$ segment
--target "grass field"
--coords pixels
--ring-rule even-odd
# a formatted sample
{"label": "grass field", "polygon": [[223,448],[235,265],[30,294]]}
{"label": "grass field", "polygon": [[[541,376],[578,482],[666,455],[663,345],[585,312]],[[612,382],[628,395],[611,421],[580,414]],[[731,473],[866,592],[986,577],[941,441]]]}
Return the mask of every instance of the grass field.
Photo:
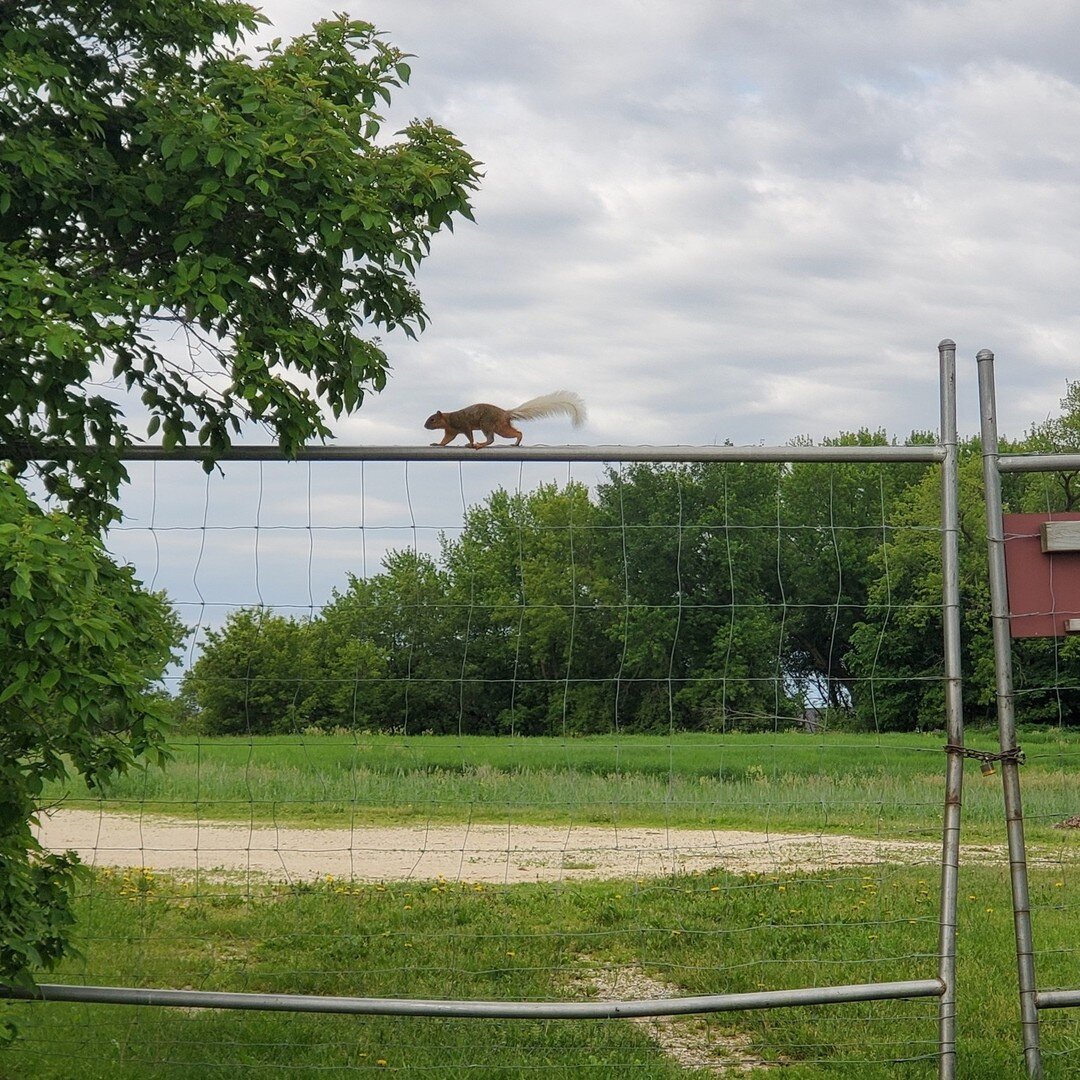
{"label": "grass field", "polygon": [[[43,981],[375,996],[547,1000],[698,994],[929,977],[937,975],[938,868],[883,864],[785,875],[711,872],[671,877],[508,886],[454,881],[275,883],[174,878],[136,869],[96,872],[79,904],[83,957]],[[189,740],[167,770],[132,775],[99,799],[82,790],[68,793],[72,804],[196,817],[327,825],[458,820],[535,823],[606,822],[847,833],[896,838],[939,838],[944,764],[942,735],[770,735],[501,739],[362,735]],[[0,1008],[21,1027],[21,1040],[0,1055],[0,1078],[54,1080],[399,1075],[425,1077],[655,1077],[737,1075],[812,1077],[935,1077],[937,1000],[730,1013],[668,1021],[492,1021],[350,1017],[24,1003]],[[1007,866],[961,860],[959,920],[959,1077],[989,1080],[1023,1076]],[[1080,810],[1080,736],[1057,732],[1025,732],[1024,807],[1034,855],[1032,890],[1039,986],[1080,986],[1076,830],[1052,827]],[[967,763],[962,840],[975,845],[1003,842],[1000,777],[985,778]],[[1047,1077],[1080,1075],[1080,1020],[1063,1010],[1042,1015]],[[968,744],[994,750],[994,737],[982,732]],[[752,1073],[716,1071],[737,1062],[753,1067]]]}
{"label": "grass field", "polygon": [[[597,996],[591,979],[604,970],[617,981],[643,972],[676,992],[695,994],[934,975],[935,885],[915,868],[890,868],[885,874],[829,872],[796,878],[733,878],[720,873],[663,881],[481,888],[464,882],[359,886],[331,881],[303,888],[278,887],[254,898],[226,886],[197,895],[182,883],[136,873],[100,875],[82,903],[85,957],[52,980],[381,996],[571,1000]],[[72,1080],[256,1076],[267,1075],[338,1077],[389,1072],[412,1076],[667,1077],[716,1074],[680,1064],[671,1046],[701,1046],[699,1064],[739,1060],[784,1066],[784,1077],[929,1077],[935,1075],[936,999],[750,1012],[678,1020],[676,1026],[615,1021],[493,1021],[342,1017],[54,1004],[14,1004],[3,1010],[20,1025],[23,1038],[0,1058],[5,1079]],[[980,867],[963,870],[960,912],[959,1076],[973,1080],[1021,1077],[1006,876],[1004,869]],[[1049,905],[1038,927],[1047,984],[1075,972],[1075,912],[1054,908],[1060,876],[1041,870],[1032,881],[1036,903]],[[1052,1013],[1043,1024],[1050,1077],[1079,1069],[1076,1022]]]}
{"label": "grass field", "polygon": [[[942,734],[867,735],[783,733],[772,734],[587,737],[569,739],[426,736],[293,736],[180,740],[168,769],[131,773],[99,797],[79,788],[49,790],[47,798],[67,796],[71,805],[167,814],[188,818],[253,820],[324,826],[460,820],[553,824],[580,823],[810,831],[931,838],[940,836],[945,758]],[[1072,832],[1052,827],[1080,811],[1080,789],[1073,778],[1080,763],[1080,734],[1029,731],[1021,740],[1028,759],[1022,776],[1029,838],[1058,845],[1068,842]],[[975,761],[968,761],[964,797],[964,837],[969,841],[1003,840],[1000,777],[983,778]],[[995,735],[975,733],[967,744],[986,750],[996,749]]]}

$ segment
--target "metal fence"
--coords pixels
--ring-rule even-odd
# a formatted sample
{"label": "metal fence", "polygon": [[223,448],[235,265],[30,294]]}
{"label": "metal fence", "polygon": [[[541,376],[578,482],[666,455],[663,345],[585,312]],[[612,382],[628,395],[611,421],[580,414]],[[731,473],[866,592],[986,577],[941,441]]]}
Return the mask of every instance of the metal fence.
{"label": "metal fence", "polygon": [[[940,547],[943,589],[941,600],[944,666],[942,677],[947,743],[944,776],[937,957],[921,978],[663,998],[590,1001],[419,1000],[405,997],[383,998],[40,983],[35,989],[3,988],[0,995],[14,999],[179,1007],[185,1009],[222,1009],[333,1013],[380,1016],[557,1019],[657,1017],[843,1003],[928,998],[938,1000],[937,1060],[940,1077],[956,1075],[956,995],[957,907],[964,738],[961,700],[955,345],[946,340],[939,345],[940,413],[938,439],[933,445],[892,446],[546,447],[494,448],[483,451],[484,462],[723,463],[924,463],[941,469]],[[1038,1075],[1038,1009],[1080,1003],[1080,992],[1036,993],[1025,898],[1025,866],[1015,755],[1003,757],[1014,886],[1017,896],[1017,937],[1021,950],[1021,999],[1024,1012],[1025,1048],[1033,1075]],[[299,456],[304,461],[470,462],[468,468],[479,468],[477,453],[467,448],[329,447],[304,449]],[[1003,751],[1013,751],[1016,737],[1009,710],[1007,639],[1003,637],[999,691]],[[130,451],[130,461],[198,460],[198,450],[165,452],[147,446]],[[274,447],[236,447],[225,456],[228,461],[274,461],[281,457]],[[996,468],[1020,467],[998,459],[983,416],[988,479]],[[996,628],[1006,618],[996,594],[994,615]],[[988,515],[1000,520],[1000,510],[988,497]],[[991,544],[992,559],[1001,547],[996,539]]]}

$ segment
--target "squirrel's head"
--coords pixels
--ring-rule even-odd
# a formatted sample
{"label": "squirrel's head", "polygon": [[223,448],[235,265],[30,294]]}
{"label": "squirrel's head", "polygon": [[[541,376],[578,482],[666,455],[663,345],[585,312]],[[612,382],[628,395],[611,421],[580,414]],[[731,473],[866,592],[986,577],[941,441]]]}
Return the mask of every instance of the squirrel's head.
{"label": "squirrel's head", "polygon": [[445,421],[442,411],[437,411],[430,416],[425,422],[424,427],[430,430],[445,426]]}

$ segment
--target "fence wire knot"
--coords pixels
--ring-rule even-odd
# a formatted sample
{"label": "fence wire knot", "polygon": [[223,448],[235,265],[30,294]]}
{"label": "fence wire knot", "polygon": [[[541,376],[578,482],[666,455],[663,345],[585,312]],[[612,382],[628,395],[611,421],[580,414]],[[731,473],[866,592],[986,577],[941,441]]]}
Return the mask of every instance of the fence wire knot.
{"label": "fence wire knot", "polygon": [[1000,761],[1013,761],[1020,766],[1025,763],[1025,754],[1019,746],[999,752],[985,751],[949,743],[944,746],[944,750],[948,753],[954,753],[988,764]]}

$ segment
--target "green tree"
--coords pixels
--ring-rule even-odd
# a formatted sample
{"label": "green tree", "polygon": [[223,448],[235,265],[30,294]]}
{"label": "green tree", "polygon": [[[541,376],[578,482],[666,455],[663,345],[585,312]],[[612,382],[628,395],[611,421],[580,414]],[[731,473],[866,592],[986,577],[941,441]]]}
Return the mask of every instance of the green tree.
{"label": "green tree", "polygon": [[788,722],[804,705],[789,671],[787,612],[778,591],[778,570],[783,533],[777,517],[787,469],[773,464],[725,464],[696,467],[704,510],[700,522],[700,541],[692,597],[696,598],[699,651],[689,660],[688,681],[678,700],[690,709],[684,723],[714,729],[771,729]]}
{"label": "green tree", "polygon": [[0,341],[0,439],[18,473],[44,445],[58,452],[85,445],[93,452],[43,465],[47,486],[100,521],[108,519],[123,473],[117,454],[133,437],[120,407],[94,388],[104,371],[140,398],[151,414],[147,433],[170,446],[193,440],[206,448],[208,466],[247,420],[267,425],[287,453],[329,431],[321,406],[340,416],[386,383],[387,359],[372,330],[399,327],[409,334],[425,325],[424,309],[411,280],[435,233],[470,212],[469,194],[477,183],[476,164],[449,132],[426,120],[409,123],[398,141],[379,142],[380,107],[411,74],[406,59],[368,24],[338,17],[285,45],[274,41],[253,59],[229,47],[264,20],[248,5],[225,0],[148,4],[131,0],[31,0],[0,5],[0,131],[0,288],[5,296]]}
{"label": "green tree", "polygon": [[[1080,447],[1080,380],[1067,381],[1065,394],[1059,401],[1060,413],[1032,426],[1022,442],[1023,452],[1051,454],[1076,453]],[[1049,510],[1074,511],[1080,509],[1080,474],[1074,470],[1052,473],[1028,474],[1023,510],[1029,512],[1044,512]]]}
{"label": "green tree", "polygon": [[31,830],[44,782],[61,779],[72,769],[95,789],[145,757],[161,762],[166,754],[167,704],[155,690],[185,632],[162,597],[143,590],[129,568],[115,565],[98,539],[66,514],[39,512],[16,482],[0,475],[0,659],[6,676],[0,694],[0,980],[27,983],[31,972],[50,967],[66,953],[72,916],[70,899],[78,864],[74,855],[43,852]]}
{"label": "green tree", "polygon": [[199,657],[183,677],[182,694],[194,704],[199,729],[211,734],[268,734],[289,731],[310,719],[309,696],[318,679],[305,662],[309,625],[262,608],[244,608],[230,612],[222,629],[206,629]]}
{"label": "green tree", "polygon": [[435,234],[469,213],[478,167],[451,133],[429,121],[413,121],[393,140],[380,140],[380,109],[410,76],[407,59],[368,24],[337,16],[286,45],[276,41],[250,58],[235,46],[264,20],[253,7],[230,0],[177,0],[148,4],[127,0],[30,0],[0,5],[0,455],[10,476],[23,476],[32,466],[73,517],[42,515],[5,485],[3,501],[8,608],[0,625],[0,655],[17,676],[5,687],[3,707],[21,725],[6,745],[1,902],[14,945],[3,955],[4,977],[21,978],[64,952],[72,862],[42,856],[28,832],[42,778],[62,772],[65,756],[95,784],[161,747],[163,729],[146,688],[163,671],[176,630],[158,598],[147,596],[125,570],[110,565],[93,533],[117,518],[123,451],[138,437],[115,395],[149,412],[146,433],[169,447],[192,441],[205,449],[208,469],[247,421],[264,425],[290,455],[306,440],[330,434],[325,412],[348,413],[386,382],[387,361],[376,332],[422,330],[426,315],[412,279]]}
{"label": "green tree", "polygon": [[619,714],[622,721],[633,727],[718,728],[770,724],[795,710],[786,686],[780,652],[781,624],[777,607],[768,600],[768,583],[775,580],[777,556],[777,506],[780,472],[777,466],[727,463],[683,466],[635,466],[610,474],[598,492],[602,523],[606,526],[612,563],[620,568],[615,578],[621,593],[619,616],[611,628],[619,653]]}
{"label": "green tree", "polygon": [[455,637],[461,648],[461,715],[468,730],[508,730],[527,734],[610,729],[613,717],[612,659],[608,631],[614,594],[596,510],[584,485],[572,482],[562,488],[550,483],[528,493],[493,492],[483,504],[469,509],[460,536],[444,541],[442,555],[455,622]]}
{"label": "green tree", "polygon": [[[853,675],[852,694],[858,715],[866,725],[887,731],[942,727],[944,717],[940,511],[940,470],[928,469],[918,483],[898,493],[889,512],[885,543],[870,557],[877,578],[869,588],[866,615],[852,630],[849,663]],[[968,721],[993,721],[995,678],[987,565],[986,523],[980,442],[972,438],[959,445],[959,576],[964,710]],[[1073,723],[1080,719],[1080,692],[1061,680],[1061,671],[1070,669],[1080,651],[1080,640],[1018,639],[1012,645],[1017,720],[1023,723],[1056,722]],[[1025,474],[1002,474],[1003,512],[1043,512],[1075,509],[1075,473]],[[1061,403],[1061,414],[1033,427],[1022,440],[1000,439],[1001,453],[1042,453],[1075,452],[1080,446],[1080,384],[1070,383]]]}
{"label": "green tree", "polygon": [[[890,511],[883,542],[870,558],[876,577],[868,589],[866,611],[851,633],[852,648],[847,660],[852,676],[850,685],[854,707],[862,725],[879,730],[909,730],[942,727],[944,722],[941,530],[941,469],[927,470],[921,481],[898,495]],[[982,493],[982,466],[977,444],[969,441],[959,447],[959,552],[965,713],[969,720],[986,714],[994,684],[986,561],[985,506]]]}
{"label": "green tree", "polygon": [[445,577],[429,556],[407,549],[388,552],[380,572],[366,580],[351,576],[345,591],[335,590],[332,601],[321,611],[317,624],[320,633],[340,651],[335,670],[355,677],[347,689],[350,697],[337,722],[350,726],[372,725],[386,731],[447,733],[458,730],[458,685],[461,663],[449,610]]}
{"label": "green tree", "polygon": [[[780,498],[780,529],[776,575],[769,593],[784,612],[784,665],[786,673],[832,709],[851,705],[852,677],[849,661],[852,629],[863,619],[869,588],[880,572],[873,558],[887,538],[888,524],[897,497],[926,473],[926,465],[884,463],[795,463],[783,473]],[[896,445],[883,430],[861,430],[822,440],[822,445],[843,447]]]}

